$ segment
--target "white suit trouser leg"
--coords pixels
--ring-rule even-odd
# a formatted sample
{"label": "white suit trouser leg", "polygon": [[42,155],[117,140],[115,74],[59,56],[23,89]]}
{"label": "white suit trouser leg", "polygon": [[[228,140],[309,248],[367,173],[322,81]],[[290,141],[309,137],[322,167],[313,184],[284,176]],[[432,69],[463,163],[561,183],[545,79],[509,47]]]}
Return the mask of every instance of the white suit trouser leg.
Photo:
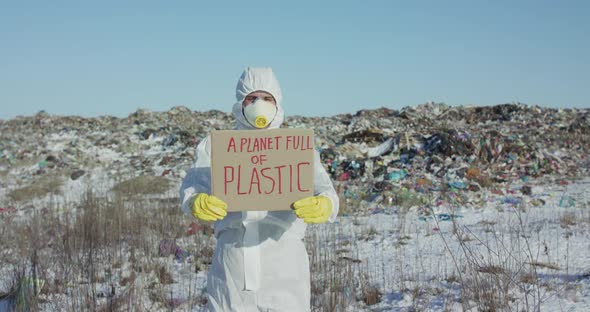
{"label": "white suit trouser leg", "polygon": [[245,270],[249,270],[244,265],[244,254],[241,245],[244,232],[232,229],[225,231],[219,235],[217,245],[208,277],[207,287],[209,311],[242,311],[246,312],[255,311],[310,311],[310,288],[309,261],[304,243],[300,238],[290,237],[287,232],[277,241],[269,238],[259,243],[260,258],[259,289],[255,290],[245,290]]}

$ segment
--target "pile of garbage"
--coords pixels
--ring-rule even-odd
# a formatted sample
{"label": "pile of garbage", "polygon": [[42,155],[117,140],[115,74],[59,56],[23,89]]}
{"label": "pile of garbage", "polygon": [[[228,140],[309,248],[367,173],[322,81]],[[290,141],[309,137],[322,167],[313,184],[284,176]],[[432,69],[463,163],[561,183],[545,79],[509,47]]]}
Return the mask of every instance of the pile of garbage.
{"label": "pile of garbage", "polygon": [[[383,108],[327,117],[286,117],[284,127],[314,128],[317,146],[324,165],[332,178],[345,206],[374,208],[385,205],[419,206],[432,201],[432,194],[446,193],[459,198],[478,198],[467,194],[476,194],[483,191],[505,194],[508,185],[518,180],[522,196],[532,195],[528,180],[549,176],[564,180],[588,175],[590,140],[590,109],[554,109],[517,103],[492,106],[469,106],[453,107],[438,102],[398,110]],[[184,107],[175,107],[166,112],[153,112],[141,109],[124,118],[108,116],[85,118],[74,116],[56,116],[41,112],[33,116],[18,117],[0,122],[0,164],[1,188],[9,189],[33,183],[39,176],[51,174],[74,180],[86,175],[91,169],[100,167],[110,174],[131,177],[145,175],[166,177],[179,182],[194,161],[196,145],[212,130],[233,128],[232,114],[219,111],[196,112]],[[0,202],[7,196],[0,192]]]}

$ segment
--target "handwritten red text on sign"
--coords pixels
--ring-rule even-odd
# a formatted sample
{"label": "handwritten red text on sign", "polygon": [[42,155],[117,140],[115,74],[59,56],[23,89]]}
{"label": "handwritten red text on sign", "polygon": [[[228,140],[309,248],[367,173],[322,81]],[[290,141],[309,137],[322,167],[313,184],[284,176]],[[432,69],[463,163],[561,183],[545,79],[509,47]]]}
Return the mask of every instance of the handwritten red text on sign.
{"label": "handwritten red text on sign", "polygon": [[[259,167],[251,167],[251,170],[242,170],[242,165],[224,166],[224,195],[234,193],[238,195],[249,195],[253,193],[262,194],[276,194],[280,195],[287,191],[292,193],[295,187],[298,192],[307,192],[309,189],[302,188],[300,179],[303,166],[311,166],[311,163],[307,161],[299,162],[295,164],[272,166],[264,166],[268,159],[267,154],[255,154],[250,159],[251,163]],[[257,153],[266,151],[283,149],[287,151],[297,150],[302,151],[313,149],[310,136],[297,136],[289,135],[284,137],[283,136],[248,138],[230,138],[226,150],[229,153]]]}
{"label": "handwritten red text on sign", "polygon": [[239,131],[216,131],[212,136],[212,173],[214,194],[224,199],[235,200],[238,205],[247,205],[248,201],[265,202],[269,200],[283,200],[281,211],[288,208],[287,203],[313,194],[313,131],[304,129],[277,129],[273,130]]}

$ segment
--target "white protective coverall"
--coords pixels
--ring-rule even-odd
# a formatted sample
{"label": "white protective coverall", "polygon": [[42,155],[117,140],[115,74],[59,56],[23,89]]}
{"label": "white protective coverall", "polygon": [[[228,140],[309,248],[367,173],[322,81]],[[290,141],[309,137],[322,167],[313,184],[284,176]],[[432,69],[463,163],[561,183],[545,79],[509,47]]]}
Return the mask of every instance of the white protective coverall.
{"label": "white protective coverall", "polygon": [[[309,261],[303,240],[307,226],[302,219],[297,218],[293,211],[249,211],[247,212],[228,212],[227,217],[214,223],[214,231],[217,243],[207,280],[208,307],[210,311],[310,311],[310,276]],[[256,91],[266,91],[275,97],[278,112],[268,128],[279,128],[284,119],[284,112],[281,104],[282,96],[279,84],[271,68],[247,68],[239,79],[236,92],[237,102],[233,107],[233,114],[236,119],[235,129],[244,130],[255,130],[246,120],[242,113],[242,102],[249,93]],[[196,154],[196,161],[187,174],[181,186],[180,194],[183,212],[191,214],[191,199],[199,193],[210,193],[210,135],[198,144]],[[315,150],[314,169],[314,195],[325,195],[331,200],[333,209],[329,222],[335,222],[339,207],[338,198],[331,181],[320,161],[319,153]]]}

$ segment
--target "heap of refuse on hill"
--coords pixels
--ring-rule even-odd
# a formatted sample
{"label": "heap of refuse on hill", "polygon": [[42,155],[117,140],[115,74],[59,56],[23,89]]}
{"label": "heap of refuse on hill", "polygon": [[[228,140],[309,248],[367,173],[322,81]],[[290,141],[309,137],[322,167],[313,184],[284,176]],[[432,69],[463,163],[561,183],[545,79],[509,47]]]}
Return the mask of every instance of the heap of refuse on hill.
{"label": "heap of refuse on hill", "polygon": [[[555,183],[566,183],[570,179],[588,175],[590,164],[590,109],[557,109],[519,104],[508,104],[493,106],[454,107],[443,104],[429,103],[399,110],[383,108],[327,117],[312,117],[292,116],[286,118],[284,127],[309,128],[315,129],[316,143],[324,165],[331,176],[341,197],[342,213],[396,206],[409,207],[431,204],[440,198],[440,193],[451,194],[458,203],[476,206],[483,200],[482,194],[515,195],[519,198],[534,195],[529,182],[553,176]],[[2,177],[0,199],[10,203],[9,190],[28,185],[47,175],[73,180],[88,176],[92,170],[99,167],[109,174],[125,177],[146,176],[163,176],[179,182],[193,162],[197,143],[213,129],[230,129],[234,126],[232,114],[219,111],[197,112],[184,107],[175,107],[166,112],[137,111],[124,118],[105,116],[90,118],[71,116],[54,116],[43,112],[27,117],[18,117],[0,122],[0,173]],[[513,185],[519,185],[515,193]]]}

